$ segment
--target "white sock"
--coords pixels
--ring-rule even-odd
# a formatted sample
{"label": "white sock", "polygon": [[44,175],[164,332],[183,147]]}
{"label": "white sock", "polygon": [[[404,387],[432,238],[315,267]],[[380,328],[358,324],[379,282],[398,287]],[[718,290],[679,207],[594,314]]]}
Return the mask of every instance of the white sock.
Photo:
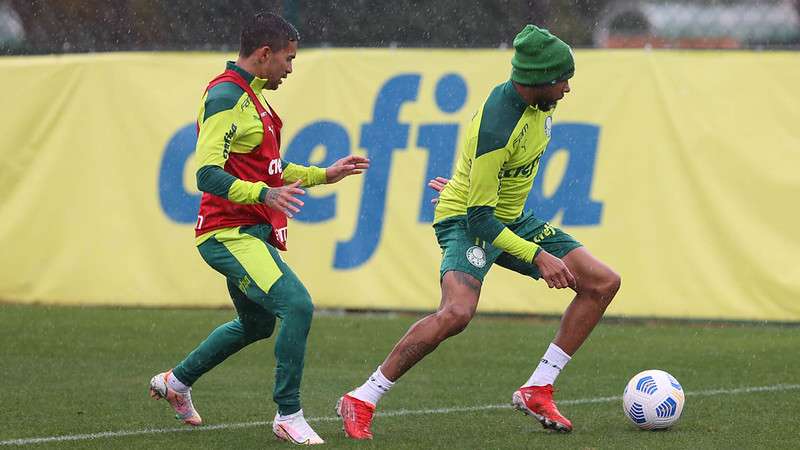
{"label": "white sock", "polygon": [[552,385],[561,371],[572,358],[555,344],[551,343],[535,370],[523,387]]}
{"label": "white sock", "polygon": [[172,372],[170,372],[167,378],[167,383],[169,388],[177,392],[184,393],[188,391],[190,387],[186,385],[176,378]]}
{"label": "white sock", "polygon": [[290,421],[298,417],[302,417],[303,415],[303,411],[301,408],[300,410],[292,414],[286,415],[282,415],[279,413],[276,414],[275,421]]}
{"label": "white sock", "polygon": [[376,405],[382,396],[395,384],[386,378],[378,367],[375,372],[371,375],[363,385],[349,393],[349,395],[363,401]]}

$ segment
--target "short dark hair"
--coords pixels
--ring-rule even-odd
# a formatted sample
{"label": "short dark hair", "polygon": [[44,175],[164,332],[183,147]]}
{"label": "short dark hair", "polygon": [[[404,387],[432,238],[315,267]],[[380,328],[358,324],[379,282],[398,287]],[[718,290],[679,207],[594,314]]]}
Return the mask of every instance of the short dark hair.
{"label": "short dark hair", "polygon": [[279,51],[285,48],[290,41],[300,41],[299,34],[295,27],[280,16],[273,13],[262,11],[245,21],[242,28],[239,54],[246,57],[250,55],[257,49],[268,45],[272,51]]}

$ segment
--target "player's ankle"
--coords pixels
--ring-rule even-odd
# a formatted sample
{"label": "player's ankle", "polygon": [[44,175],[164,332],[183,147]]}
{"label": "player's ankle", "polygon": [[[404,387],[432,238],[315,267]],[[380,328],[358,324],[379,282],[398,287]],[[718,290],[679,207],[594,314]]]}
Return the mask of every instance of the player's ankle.
{"label": "player's ankle", "polygon": [[551,343],[539,363],[537,367],[523,387],[553,385],[561,371],[572,358],[554,343]]}
{"label": "player's ankle", "polygon": [[303,410],[301,409],[297,411],[290,414],[281,414],[280,411],[276,414],[275,420],[283,422],[284,421],[291,421],[299,417],[304,417]]}
{"label": "player's ankle", "polygon": [[369,377],[364,384],[349,393],[349,395],[359,400],[369,403],[376,406],[378,402],[390,389],[395,384],[383,375],[379,366],[373,374]]}
{"label": "player's ankle", "polygon": [[170,389],[176,392],[181,393],[185,393],[189,391],[190,387],[182,382],[176,377],[172,371],[170,371],[167,377],[167,384]]}

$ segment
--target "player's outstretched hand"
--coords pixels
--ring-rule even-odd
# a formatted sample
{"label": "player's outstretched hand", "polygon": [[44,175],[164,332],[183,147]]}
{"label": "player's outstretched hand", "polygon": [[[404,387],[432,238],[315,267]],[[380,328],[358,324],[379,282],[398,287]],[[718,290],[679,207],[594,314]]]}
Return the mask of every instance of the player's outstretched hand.
{"label": "player's outstretched hand", "polygon": [[293,214],[299,212],[298,206],[303,206],[305,203],[295,196],[300,195],[304,195],[305,191],[299,187],[303,180],[296,180],[294,183],[280,187],[272,187],[268,189],[264,202],[266,206],[284,213],[291,218]]}
{"label": "player's outstretched hand", "polygon": [[576,280],[562,260],[550,254],[542,249],[536,256],[533,261],[537,266],[543,278],[547,283],[549,288],[554,288],[561,289],[569,287],[576,289]]}
{"label": "player's outstretched hand", "polygon": [[341,159],[340,159],[326,169],[326,180],[327,184],[335,183],[350,175],[361,174],[365,170],[369,168],[370,160],[367,158],[355,155],[350,155]]}
{"label": "player's outstretched hand", "polygon": [[[441,192],[445,186],[450,180],[446,178],[442,177],[437,177],[428,181],[428,186],[430,187],[438,192]],[[438,201],[438,197],[431,199],[431,203],[436,204]]]}

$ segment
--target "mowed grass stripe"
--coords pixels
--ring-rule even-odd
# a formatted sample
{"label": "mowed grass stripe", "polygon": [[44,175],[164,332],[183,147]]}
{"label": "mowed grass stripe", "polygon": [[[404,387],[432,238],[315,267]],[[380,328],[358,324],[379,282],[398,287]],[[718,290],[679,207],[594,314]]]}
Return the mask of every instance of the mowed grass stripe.
{"label": "mowed grass stripe", "polygon": [[[56,442],[97,440],[102,439],[156,434],[239,429],[271,425],[271,421],[254,421],[250,422],[209,425],[193,428],[185,426],[178,428],[158,428],[124,431],[112,431],[84,434],[16,439],[0,441],[1,446],[17,446]],[[413,415],[444,414],[511,408],[510,404],[489,405],[411,410],[399,410],[376,413],[376,417],[396,417]],[[729,389],[716,389],[690,392],[686,392],[687,397],[704,396],[745,394],[758,392],[800,390],[800,384],[776,384],[778,385],[745,387]],[[601,403],[621,401],[621,396],[600,397],[557,401],[558,405],[575,405]],[[324,422],[339,421],[338,417],[326,417],[308,418],[308,422]]]}

